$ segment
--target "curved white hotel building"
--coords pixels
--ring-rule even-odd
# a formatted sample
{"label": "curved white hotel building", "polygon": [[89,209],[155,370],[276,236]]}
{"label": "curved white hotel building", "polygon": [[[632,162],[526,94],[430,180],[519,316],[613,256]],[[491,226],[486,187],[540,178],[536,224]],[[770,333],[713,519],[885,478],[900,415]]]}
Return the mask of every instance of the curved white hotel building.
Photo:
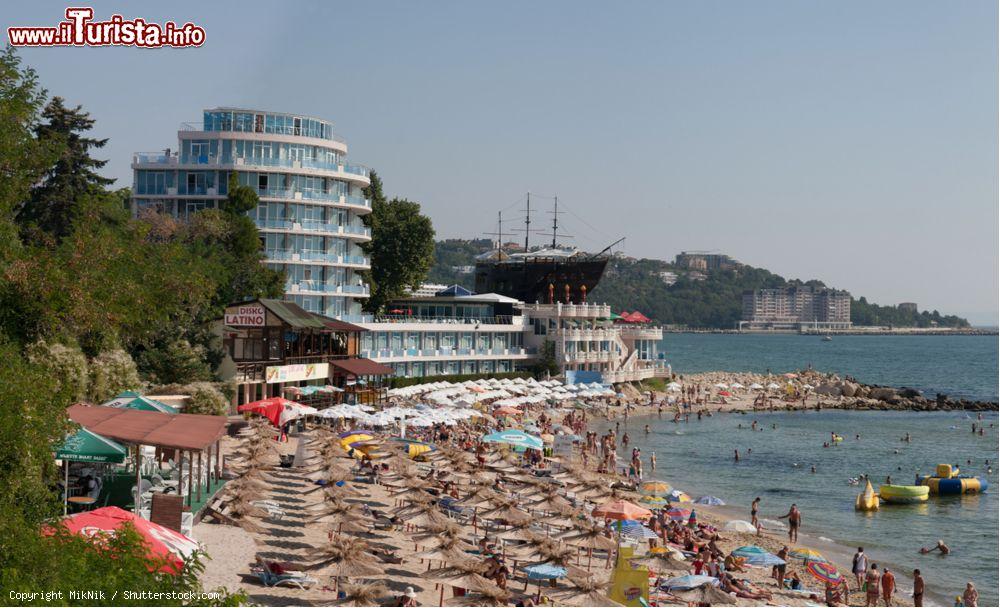
{"label": "curved white hotel building", "polygon": [[347,162],[347,143],[334,133],[331,122],[301,115],[232,108],[204,109],[202,123],[183,123],[178,133],[178,150],[133,155],[134,180],[132,202],[134,215],[151,208],[185,219],[198,210],[217,207],[226,196],[229,173],[235,171],[241,184],[255,188],[261,202],[250,214],[260,230],[267,265],[286,273],[286,297],[306,310],[347,320],[361,320],[361,300],[370,294],[359,273],[371,267],[359,244],[372,238],[361,218],[372,211],[361,190],[370,184],[368,168]]}

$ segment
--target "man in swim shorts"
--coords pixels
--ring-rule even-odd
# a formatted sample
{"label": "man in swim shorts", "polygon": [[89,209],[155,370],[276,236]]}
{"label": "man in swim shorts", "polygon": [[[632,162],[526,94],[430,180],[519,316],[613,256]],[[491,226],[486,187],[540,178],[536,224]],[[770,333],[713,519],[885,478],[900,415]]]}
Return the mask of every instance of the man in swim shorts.
{"label": "man in swim shorts", "polygon": [[798,534],[798,530],[801,523],[801,513],[797,507],[797,505],[793,503],[789,511],[786,515],[780,517],[780,519],[788,519],[789,523],[789,539],[792,543],[797,542]]}

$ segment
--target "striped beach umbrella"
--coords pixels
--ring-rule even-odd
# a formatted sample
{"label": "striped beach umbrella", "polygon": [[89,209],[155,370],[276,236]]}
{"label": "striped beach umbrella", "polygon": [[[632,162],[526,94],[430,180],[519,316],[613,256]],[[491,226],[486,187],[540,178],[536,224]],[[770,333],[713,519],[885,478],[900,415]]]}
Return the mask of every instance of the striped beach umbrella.
{"label": "striped beach umbrella", "polygon": [[823,582],[835,585],[839,584],[845,580],[843,576],[838,571],[835,566],[826,562],[812,561],[808,561],[805,567],[806,571],[819,580]]}
{"label": "striped beach umbrella", "polygon": [[683,521],[687,519],[691,514],[691,510],[682,508],[675,508],[668,509],[665,513],[671,520],[676,521]]}
{"label": "striped beach umbrella", "polygon": [[805,562],[814,561],[825,563],[829,563],[829,561],[819,552],[815,550],[807,548],[794,548],[788,553],[789,557],[800,559]]}

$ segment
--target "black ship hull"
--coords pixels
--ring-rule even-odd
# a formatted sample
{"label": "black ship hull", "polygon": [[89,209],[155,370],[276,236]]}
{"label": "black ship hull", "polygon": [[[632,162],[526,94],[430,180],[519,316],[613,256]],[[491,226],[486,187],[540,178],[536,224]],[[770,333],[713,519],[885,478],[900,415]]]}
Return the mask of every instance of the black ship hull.
{"label": "black ship hull", "polygon": [[496,293],[517,299],[527,303],[551,303],[555,301],[566,303],[582,303],[598,284],[608,263],[608,258],[576,259],[546,258],[533,258],[525,260],[508,260],[477,263],[475,273],[475,292],[480,293]]}

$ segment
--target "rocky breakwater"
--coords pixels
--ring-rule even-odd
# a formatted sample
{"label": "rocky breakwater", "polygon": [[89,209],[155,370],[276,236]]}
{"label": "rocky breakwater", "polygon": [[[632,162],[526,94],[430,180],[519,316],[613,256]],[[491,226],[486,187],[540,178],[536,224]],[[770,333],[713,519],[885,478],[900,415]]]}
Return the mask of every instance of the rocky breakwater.
{"label": "rocky breakwater", "polygon": [[944,394],[938,393],[932,398],[926,397],[921,391],[905,387],[897,388],[874,385],[867,385],[850,380],[829,379],[814,388],[814,394],[836,398],[834,403],[820,402],[820,406],[862,410],[887,410],[942,411],[957,410],[986,411],[995,411],[999,408],[997,402],[973,401],[965,399],[953,399]]}

